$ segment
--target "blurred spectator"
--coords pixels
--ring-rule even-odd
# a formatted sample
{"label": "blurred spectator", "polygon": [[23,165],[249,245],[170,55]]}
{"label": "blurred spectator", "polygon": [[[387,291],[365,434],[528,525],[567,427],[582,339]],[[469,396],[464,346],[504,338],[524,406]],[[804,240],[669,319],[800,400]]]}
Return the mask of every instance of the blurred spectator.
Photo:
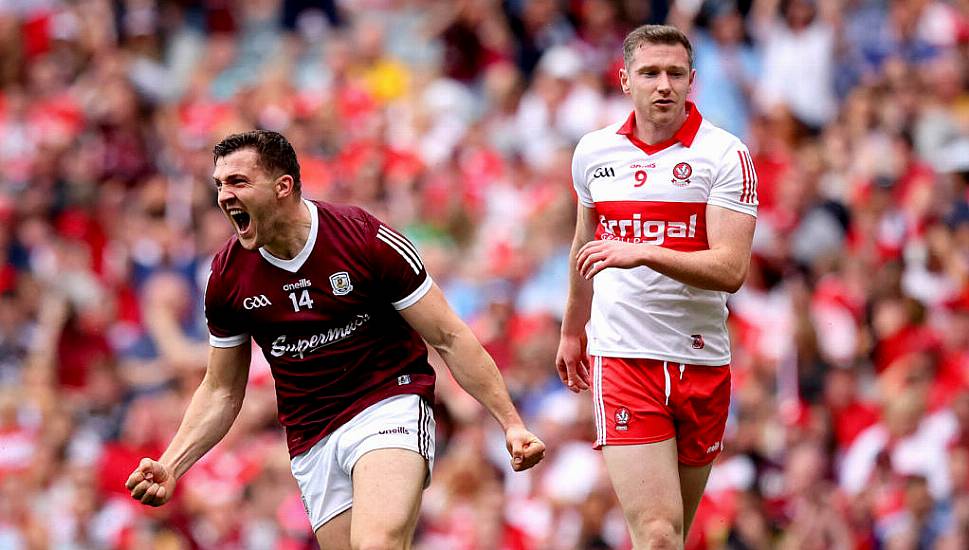
{"label": "blurred spectator", "polygon": [[[788,109],[801,122],[816,131],[835,116],[834,75],[833,59],[835,43],[834,29],[831,23],[833,2],[809,0],[758,0],[753,9],[754,31],[763,45],[764,69],[759,83],[760,100],[767,113],[781,107]],[[827,13],[821,9],[828,7]]]}
{"label": "blurred spectator", "polygon": [[264,126],[287,134],[299,151],[308,197],[362,203],[408,233],[448,297],[497,358],[518,406],[549,446],[548,462],[526,478],[507,480],[496,435],[481,427],[480,412],[446,375],[438,378],[439,456],[415,548],[628,549],[629,541],[591,440],[587,399],[567,396],[555,379],[553,358],[564,301],[575,205],[568,164],[576,138],[630,111],[618,88],[618,46],[627,31],[644,22],[675,22],[693,37],[699,78],[693,93],[703,115],[749,142],[759,181],[760,214],[748,282],[730,301],[734,386],[724,454],[715,467],[687,548],[967,548],[969,531],[969,3],[963,0],[793,0],[640,2],[625,0],[430,0],[48,1],[0,3],[0,290],[0,548],[307,548],[314,544],[276,425],[268,367],[255,352],[248,396],[235,430],[206,458],[173,506],[149,512],[126,502],[116,475],[170,439],[206,361],[201,296],[212,256],[231,231],[215,204],[210,146],[229,132]]}

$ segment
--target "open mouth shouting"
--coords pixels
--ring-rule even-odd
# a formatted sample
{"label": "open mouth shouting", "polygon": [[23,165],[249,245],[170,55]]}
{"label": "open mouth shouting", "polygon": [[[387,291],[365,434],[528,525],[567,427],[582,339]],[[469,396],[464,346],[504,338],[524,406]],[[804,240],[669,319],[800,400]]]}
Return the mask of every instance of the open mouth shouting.
{"label": "open mouth shouting", "polygon": [[226,211],[240,238],[244,238],[248,236],[249,231],[252,227],[252,221],[249,213],[238,207],[228,207]]}

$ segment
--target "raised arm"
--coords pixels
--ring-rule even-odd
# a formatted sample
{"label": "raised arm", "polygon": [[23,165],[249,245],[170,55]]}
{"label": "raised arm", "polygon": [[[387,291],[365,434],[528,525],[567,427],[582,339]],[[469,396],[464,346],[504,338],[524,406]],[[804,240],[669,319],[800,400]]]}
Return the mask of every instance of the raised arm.
{"label": "raised arm", "polygon": [[200,385],[194,393],[177,432],[163,455],[157,461],[144,457],[125,483],[132,497],[146,505],[157,506],[164,504],[171,498],[177,480],[198,460],[225,436],[241,409],[247,384],[251,354],[251,348],[248,341],[241,345],[227,348],[211,347],[207,371]]}
{"label": "raised arm", "polygon": [[480,344],[469,328],[452,310],[438,286],[433,284],[429,291],[414,304],[399,311],[403,318],[438,352],[461,387],[482,404],[499,423],[505,432],[508,450],[512,458],[512,467],[517,471],[524,470],[538,463],[544,456],[545,444],[527,430],[512,402],[503,380],[493,360]]}

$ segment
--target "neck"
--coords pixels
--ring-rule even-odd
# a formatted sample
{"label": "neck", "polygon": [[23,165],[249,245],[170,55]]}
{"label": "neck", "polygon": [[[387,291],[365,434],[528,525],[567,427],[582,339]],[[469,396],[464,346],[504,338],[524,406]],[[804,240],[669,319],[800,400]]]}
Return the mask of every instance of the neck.
{"label": "neck", "polygon": [[288,260],[294,258],[304,247],[308,239],[312,223],[312,219],[309,211],[300,197],[293,201],[286,201],[284,206],[280,206],[272,226],[272,231],[275,237],[263,247],[268,252],[279,259]]}
{"label": "neck", "polygon": [[652,145],[666,141],[672,138],[683,125],[688,117],[685,106],[681,111],[674,116],[669,122],[659,124],[652,121],[647,116],[643,115],[637,109],[635,113],[636,123],[636,137],[647,144]]}

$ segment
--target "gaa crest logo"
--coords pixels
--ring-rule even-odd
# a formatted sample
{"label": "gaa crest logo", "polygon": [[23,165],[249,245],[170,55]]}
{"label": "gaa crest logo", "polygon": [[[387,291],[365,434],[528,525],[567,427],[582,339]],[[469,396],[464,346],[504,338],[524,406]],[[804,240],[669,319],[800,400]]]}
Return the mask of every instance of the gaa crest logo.
{"label": "gaa crest logo", "polygon": [[685,162],[679,162],[673,169],[673,174],[674,178],[670,182],[678,186],[687,186],[690,182],[690,178],[692,175],[692,168],[690,164]]}
{"label": "gaa crest logo", "polygon": [[342,271],[330,275],[329,279],[332,289],[334,295],[339,296],[345,295],[352,291],[353,287],[350,280],[349,275],[346,271]]}
{"label": "gaa crest logo", "polygon": [[691,335],[692,341],[692,349],[702,349],[706,346],[702,335],[700,334]]}
{"label": "gaa crest logo", "polygon": [[628,429],[628,425],[630,418],[629,412],[625,407],[621,407],[615,412],[616,430],[619,431],[625,431]]}

